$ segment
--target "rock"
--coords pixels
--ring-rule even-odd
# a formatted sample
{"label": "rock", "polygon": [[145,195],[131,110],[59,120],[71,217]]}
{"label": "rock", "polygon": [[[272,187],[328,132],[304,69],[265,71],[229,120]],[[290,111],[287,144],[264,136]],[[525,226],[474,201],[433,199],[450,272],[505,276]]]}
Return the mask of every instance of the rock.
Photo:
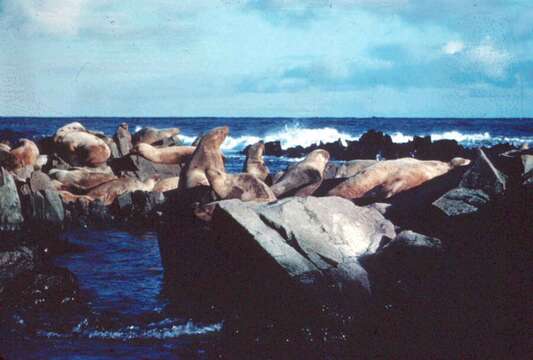
{"label": "rock", "polygon": [[12,231],[20,229],[20,227],[24,220],[22,213],[22,209],[20,200],[15,183],[13,178],[4,168],[0,168],[0,231]]}
{"label": "rock", "polygon": [[253,265],[249,270],[257,273],[258,278],[270,277],[275,273],[288,275],[294,284],[321,293],[341,292],[351,298],[361,299],[362,294],[369,294],[369,286],[366,273],[357,261],[360,256],[374,253],[384,237],[395,238],[394,226],[375,210],[355,206],[351,201],[334,197],[319,198],[308,197],[306,198],[290,198],[273,204],[263,205],[232,200],[220,201],[213,215],[213,232],[219,236],[219,246],[224,247],[229,256],[253,260]]}
{"label": "rock", "polygon": [[504,175],[499,172],[481,149],[478,149],[478,156],[470,168],[465,174],[459,185],[461,187],[472,189],[478,189],[483,191],[490,195],[500,195],[506,190],[506,179]]}
{"label": "rock", "polygon": [[273,142],[266,142],[265,145],[264,155],[275,156],[283,156],[283,150],[282,150],[280,141],[275,141]]}
{"label": "rock", "polygon": [[498,171],[487,157],[483,151],[479,149],[477,158],[469,169],[465,173],[459,183],[458,187],[449,191],[433,202],[434,207],[438,209],[448,217],[477,214],[476,213],[497,197],[501,197],[506,188],[506,177]]}
{"label": "rock", "polygon": [[47,228],[48,226],[52,226],[62,227],[64,219],[64,210],[62,201],[57,191],[48,189],[35,192],[35,191],[28,195],[24,195],[22,198],[24,212],[24,216],[29,225],[33,227]]}
{"label": "rock", "polygon": [[11,280],[20,274],[28,271],[32,271],[36,266],[36,258],[34,250],[25,246],[20,246],[13,249],[2,251],[0,249],[0,299],[2,296],[2,289],[6,282]]}

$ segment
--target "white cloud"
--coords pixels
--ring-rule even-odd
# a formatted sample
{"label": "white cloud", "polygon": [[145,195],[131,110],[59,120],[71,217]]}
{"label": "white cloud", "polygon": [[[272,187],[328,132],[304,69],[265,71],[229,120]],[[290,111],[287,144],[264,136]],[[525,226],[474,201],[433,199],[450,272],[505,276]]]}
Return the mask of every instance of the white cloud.
{"label": "white cloud", "polygon": [[480,66],[483,71],[489,76],[495,78],[502,78],[506,75],[507,69],[512,60],[511,54],[504,49],[497,48],[496,46],[488,36],[480,44],[468,50],[467,57],[471,63],[477,66]]}
{"label": "white cloud", "polygon": [[461,41],[449,41],[442,47],[442,51],[446,54],[450,55],[454,55],[459,53],[463,51],[465,47],[465,44]]}
{"label": "white cloud", "polygon": [[83,7],[87,5],[88,0],[20,0],[16,2],[15,9],[16,5],[30,25],[36,25],[38,30],[44,30],[51,33],[58,34],[69,34],[67,35],[77,34],[81,18]]}

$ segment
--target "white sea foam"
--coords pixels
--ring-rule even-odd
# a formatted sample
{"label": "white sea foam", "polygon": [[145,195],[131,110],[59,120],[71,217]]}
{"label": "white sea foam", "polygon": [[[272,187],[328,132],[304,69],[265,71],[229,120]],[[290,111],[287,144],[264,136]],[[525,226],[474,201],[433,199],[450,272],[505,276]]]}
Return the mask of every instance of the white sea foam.
{"label": "white sea foam", "polygon": [[[250,145],[262,140],[265,142],[280,141],[281,147],[285,149],[298,146],[307,147],[315,144],[324,143],[331,143],[340,140],[342,144],[346,146],[348,141],[352,141],[359,140],[362,134],[350,134],[331,127],[317,128],[303,128],[297,125],[286,126],[281,129],[268,133],[264,136],[248,135],[244,135],[236,137],[229,135],[221,147],[224,151],[239,151]],[[447,139],[454,140],[464,145],[476,146],[477,145],[489,145],[508,142],[516,145],[520,145],[524,143],[533,143],[533,137],[518,137],[492,136],[489,132],[471,133],[465,133],[455,130],[450,131],[430,133],[432,141]],[[389,133],[394,143],[406,143],[413,140],[414,135],[401,132]],[[197,137],[184,134],[180,134],[180,138],[187,144],[191,144]]]}
{"label": "white sea foam", "polygon": [[[157,323],[153,323],[143,327],[133,325],[114,330],[101,330],[87,329],[81,330],[79,326],[73,329],[72,333],[82,337],[106,339],[124,340],[141,339],[167,339],[176,338],[189,335],[202,335],[217,332],[222,329],[223,324],[219,323],[204,325],[199,325],[194,323],[190,320],[184,324],[176,324],[176,322],[167,319]],[[51,338],[62,338],[69,337],[71,334],[62,334],[54,332],[49,332],[41,331],[38,335]],[[84,324],[80,327],[85,327],[88,324]]]}

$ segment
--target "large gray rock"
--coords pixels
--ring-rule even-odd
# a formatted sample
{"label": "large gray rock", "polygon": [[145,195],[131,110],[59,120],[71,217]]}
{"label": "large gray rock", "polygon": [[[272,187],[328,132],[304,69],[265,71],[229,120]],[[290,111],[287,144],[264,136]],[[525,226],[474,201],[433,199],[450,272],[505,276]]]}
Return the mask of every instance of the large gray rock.
{"label": "large gray rock", "polygon": [[366,272],[358,262],[360,256],[374,253],[385,236],[391,239],[395,237],[394,226],[375,210],[356,206],[348,200],[336,197],[289,198],[272,204],[245,203],[238,200],[220,201],[213,216],[213,230],[222,235],[221,246],[228,245],[241,252],[234,256],[257,258],[257,272],[265,271],[264,276],[270,276],[266,268],[261,268],[260,263],[269,263],[288,275],[296,283],[315,290],[336,289],[346,294],[361,294],[361,290],[369,293],[369,285]]}
{"label": "large gray rock", "polygon": [[180,165],[176,164],[158,164],[148,160],[140,156],[136,155],[129,156],[134,167],[133,171],[126,173],[127,175],[135,177],[142,181],[144,181],[151,177],[158,175],[162,180],[169,177],[175,177],[180,175],[181,169]]}
{"label": "large gray rock", "polygon": [[24,220],[22,213],[22,209],[21,204],[15,183],[13,178],[4,168],[0,168],[0,231],[13,231],[19,229]]}
{"label": "large gray rock", "polygon": [[441,210],[441,211],[448,216],[455,216],[472,214],[477,212],[482,207],[490,201],[490,197],[485,192],[481,190],[462,188],[456,188],[451,190],[435,201],[433,205]]}

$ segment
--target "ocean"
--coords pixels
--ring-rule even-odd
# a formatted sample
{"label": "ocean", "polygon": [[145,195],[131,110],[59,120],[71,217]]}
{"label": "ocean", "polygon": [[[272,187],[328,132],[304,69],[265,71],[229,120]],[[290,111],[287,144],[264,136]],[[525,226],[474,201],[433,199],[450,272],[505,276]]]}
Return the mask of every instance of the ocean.
{"label": "ocean", "polygon": [[[29,332],[0,329],[0,354],[10,359],[126,359],[211,358],[225,326],[224,316],[216,318],[178,311],[163,291],[163,271],[160,258],[157,235],[154,231],[144,231],[120,228],[74,229],[65,236],[82,250],[60,256],[55,259],[56,264],[68,268],[78,277],[83,294],[88,302],[90,316],[80,318],[72,327],[58,331],[45,328],[33,329]],[[199,134],[216,126],[228,125],[231,133],[222,147],[227,159],[227,167],[230,172],[241,172],[244,158],[241,152],[246,146],[259,140],[270,141],[280,140],[283,149],[297,145],[306,146],[320,142],[356,140],[369,129],[379,130],[391,135],[394,142],[407,142],[416,135],[431,135],[432,139],[454,139],[464,146],[472,147],[505,143],[533,145],[533,119],[433,119],[411,118],[158,118],[14,118],[2,117],[0,121],[0,135],[34,138],[53,134],[56,129],[68,122],[79,121],[88,128],[112,135],[120,122],[127,122],[132,132],[146,126],[162,128],[179,126],[184,143],[191,143]],[[266,157],[265,161],[273,173],[298,159]]]}

